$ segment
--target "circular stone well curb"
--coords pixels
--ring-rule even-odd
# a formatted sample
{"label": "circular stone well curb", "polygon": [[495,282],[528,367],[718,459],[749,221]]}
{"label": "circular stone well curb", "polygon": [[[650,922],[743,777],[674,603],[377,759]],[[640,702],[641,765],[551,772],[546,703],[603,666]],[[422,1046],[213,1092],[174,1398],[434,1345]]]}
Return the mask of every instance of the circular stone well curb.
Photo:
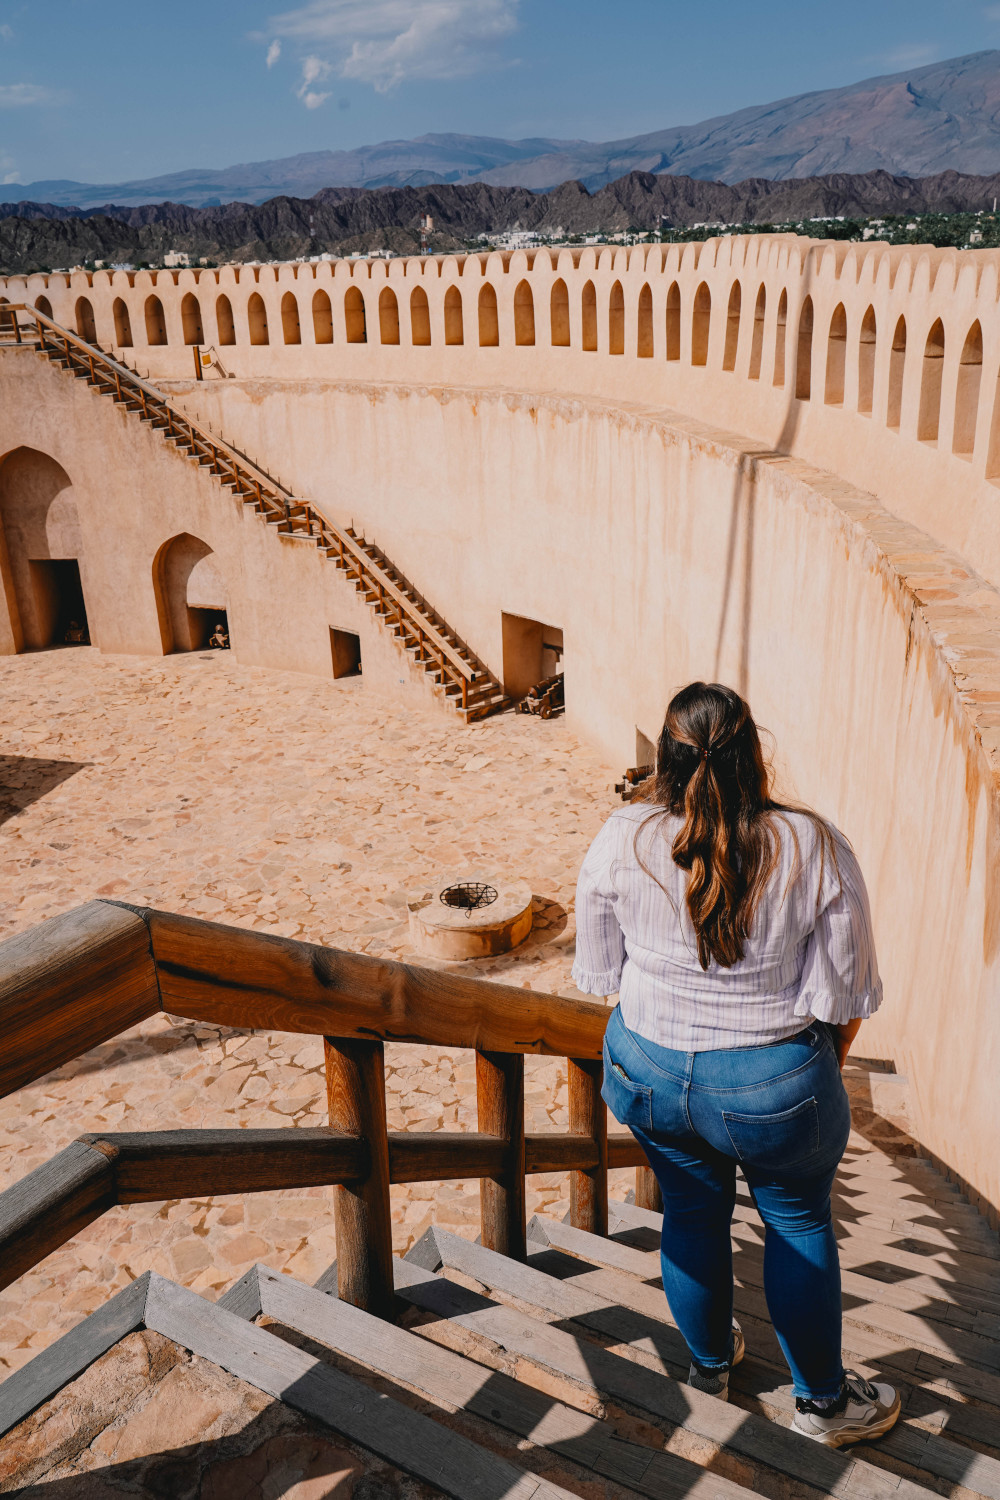
{"label": "circular stone well curb", "polygon": [[[526,939],[532,926],[532,891],[527,881],[510,879],[488,872],[465,870],[437,879],[423,899],[408,901],[410,935],[416,949],[427,956],[456,961],[495,955],[510,951]],[[459,883],[483,884],[497,890],[496,900],[478,909],[461,909],[441,901],[442,892]]]}

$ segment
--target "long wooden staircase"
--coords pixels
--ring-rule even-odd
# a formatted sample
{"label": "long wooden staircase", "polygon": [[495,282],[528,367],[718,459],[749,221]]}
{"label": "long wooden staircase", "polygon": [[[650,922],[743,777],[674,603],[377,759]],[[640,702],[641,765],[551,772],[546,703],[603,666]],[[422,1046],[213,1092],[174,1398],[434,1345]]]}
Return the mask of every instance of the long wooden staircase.
{"label": "long wooden staircase", "polygon": [[[794,1404],[763,1296],[763,1230],[743,1184],[733,1224],[737,1310],[748,1353],[733,1375],[729,1405],[686,1386],[688,1355],[660,1288],[654,1185],[631,1136],[609,1135],[599,1093],[605,1007],[420,969],[112,902],[93,902],[0,945],[0,1094],[8,1093],[158,1011],[213,1024],[325,1035],[331,1127],[98,1133],[84,1137],[0,1195],[0,1286],[7,1285],[114,1205],[333,1184],[339,1260],[312,1287],[257,1264],[214,1303],[148,1270],[0,1385],[0,1494],[63,1480],[106,1466],[107,1432],[133,1421],[141,1434],[161,1397],[170,1418],[170,1450],[150,1449],[107,1476],[128,1493],[286,1494],[269,1468],[269,1489],[239,1487],[232,1443],[185,1432],[184,1391],[212,1385],[213,1410],[270,1397],[254,1420],[294,1452],[339,1443],[331,1463],[353,1462],[380,1495],[532,1500],[577,1496],[768,1500],[924,1500],[931,1495],[1000,1497],[1000,1242],[974,1208],[923,1159],[903,1130],[879,1119],[871,1099],[878,1077],[857,1064],[848,1070],[856,1123],[834,1196],[844,1275],[845,1362],[901,1387],[904,1413],[894,1430],[874,1444],[832,1452],[789,1430]],[[383,1042],[387,1039],[476,1049],[478,1131],[424,1133],[386,1130]],[[402,1259],[391,1255],[389,1183],[481,1177],[481,1243],[432,1226]],[[569,1083],[570,1132],[524,1133],[524,1053],[565,1056]],[[569,1219],[525,1218],[525,1173],[571,1172]],[[632,1202],[607,1198],[607,1168],[637,1166]],[[136,1342],[149,1374],[135,1386]]]}
{"label": "long wooden staircase", "polygon": [[237,447],[193,419],[135,371],[26,304],[5,304],[0,315],[0,345],[33,346],[41,356],[118,404],[215,477],[266,524],[278,531],[317,548],[346,575],[391,635],[436,684],[466,723],[512,707],[499,680],[377,546],[358,536],[353,527],[337,528],[312,502],[296,496]]}

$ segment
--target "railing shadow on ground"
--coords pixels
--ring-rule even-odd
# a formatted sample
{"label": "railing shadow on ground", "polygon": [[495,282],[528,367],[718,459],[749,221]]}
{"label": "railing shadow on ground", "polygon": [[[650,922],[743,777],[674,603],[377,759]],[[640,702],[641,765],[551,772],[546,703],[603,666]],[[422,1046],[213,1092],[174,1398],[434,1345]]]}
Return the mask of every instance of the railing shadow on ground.
{"label": "railing shadow on ground", "polygon": [[[0,756],[0,824],[5,823],[53,791],[80,771],[86,769],[90,763],[5,754]],[[57,853],[68,845],[48,845]]]}

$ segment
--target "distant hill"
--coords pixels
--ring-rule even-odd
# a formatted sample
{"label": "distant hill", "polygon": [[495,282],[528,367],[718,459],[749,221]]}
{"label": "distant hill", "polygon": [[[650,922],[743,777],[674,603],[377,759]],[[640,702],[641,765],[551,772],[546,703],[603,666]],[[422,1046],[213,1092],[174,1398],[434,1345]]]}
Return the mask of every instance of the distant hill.
{"label": "distant hill", "polygon": [[87,184],[64,180],[29,183],[19,190],[23,199],[64,207],[135,206],[166,200],[202,207],[239,201],[257,205],[277,196],[309,197],[324,188],[416,187],[477,182],[545,191],[573,179],[593,191],[632,172],[675,175],[734,184],[756,177],[779,180],[880,171],[916,178],[953,170],[968,174],[989,174],[1000,170],[1000,51],[990,50],[834,89],[791,97],[702,122],[610,142],[563,141],[545,138],[514,141],[463,135],[428,135],[412,141],[391,141],[350,151],[322,151],[214,170],[199,169],[118,184]]}
{"label": "distant hill", "polygon": [[384,249],[413,254],[420,244],[419,221],[429,212],[434,220],[433,251],[457,250],[479,235],[515,230],[574,233],[674,226],[779,223],[817,217],[966,212],[989,208],[1000,195],[1000,173],[985,178],[948,172],[920,179],[877,172],[774,181],[756,178],[733,185],[678,176],[633,172],[591,193],[579,182],[567,182],[547,193],[481,183],[381,189],[328,188],[308,199],[278,196],[261,205],[235,203],[207,209],[172,203],[82,210],[34,203],[0,204],[0,266],[9,272],[68,266],[91,260],[158,263],[170,248],[217,261],[288,259],[334,251]]}

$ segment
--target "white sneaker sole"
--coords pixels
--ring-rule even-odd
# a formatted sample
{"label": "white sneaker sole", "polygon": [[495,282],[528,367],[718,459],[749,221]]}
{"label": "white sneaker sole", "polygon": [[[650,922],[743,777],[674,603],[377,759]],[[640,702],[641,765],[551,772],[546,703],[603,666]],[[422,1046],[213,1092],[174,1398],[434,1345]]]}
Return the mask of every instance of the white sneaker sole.
{"label": "white sneaker sole", "polygon": [[793,1430],[808,1439],[834,1449],[858,1442],[875,1439],[885,1434],[894,1426],[900,1414],[901,1404],[897,1396],[897,1401],[884,1418],[876,1422],[860,1423],[825,1432],[807,1432],[793,1424]]}

